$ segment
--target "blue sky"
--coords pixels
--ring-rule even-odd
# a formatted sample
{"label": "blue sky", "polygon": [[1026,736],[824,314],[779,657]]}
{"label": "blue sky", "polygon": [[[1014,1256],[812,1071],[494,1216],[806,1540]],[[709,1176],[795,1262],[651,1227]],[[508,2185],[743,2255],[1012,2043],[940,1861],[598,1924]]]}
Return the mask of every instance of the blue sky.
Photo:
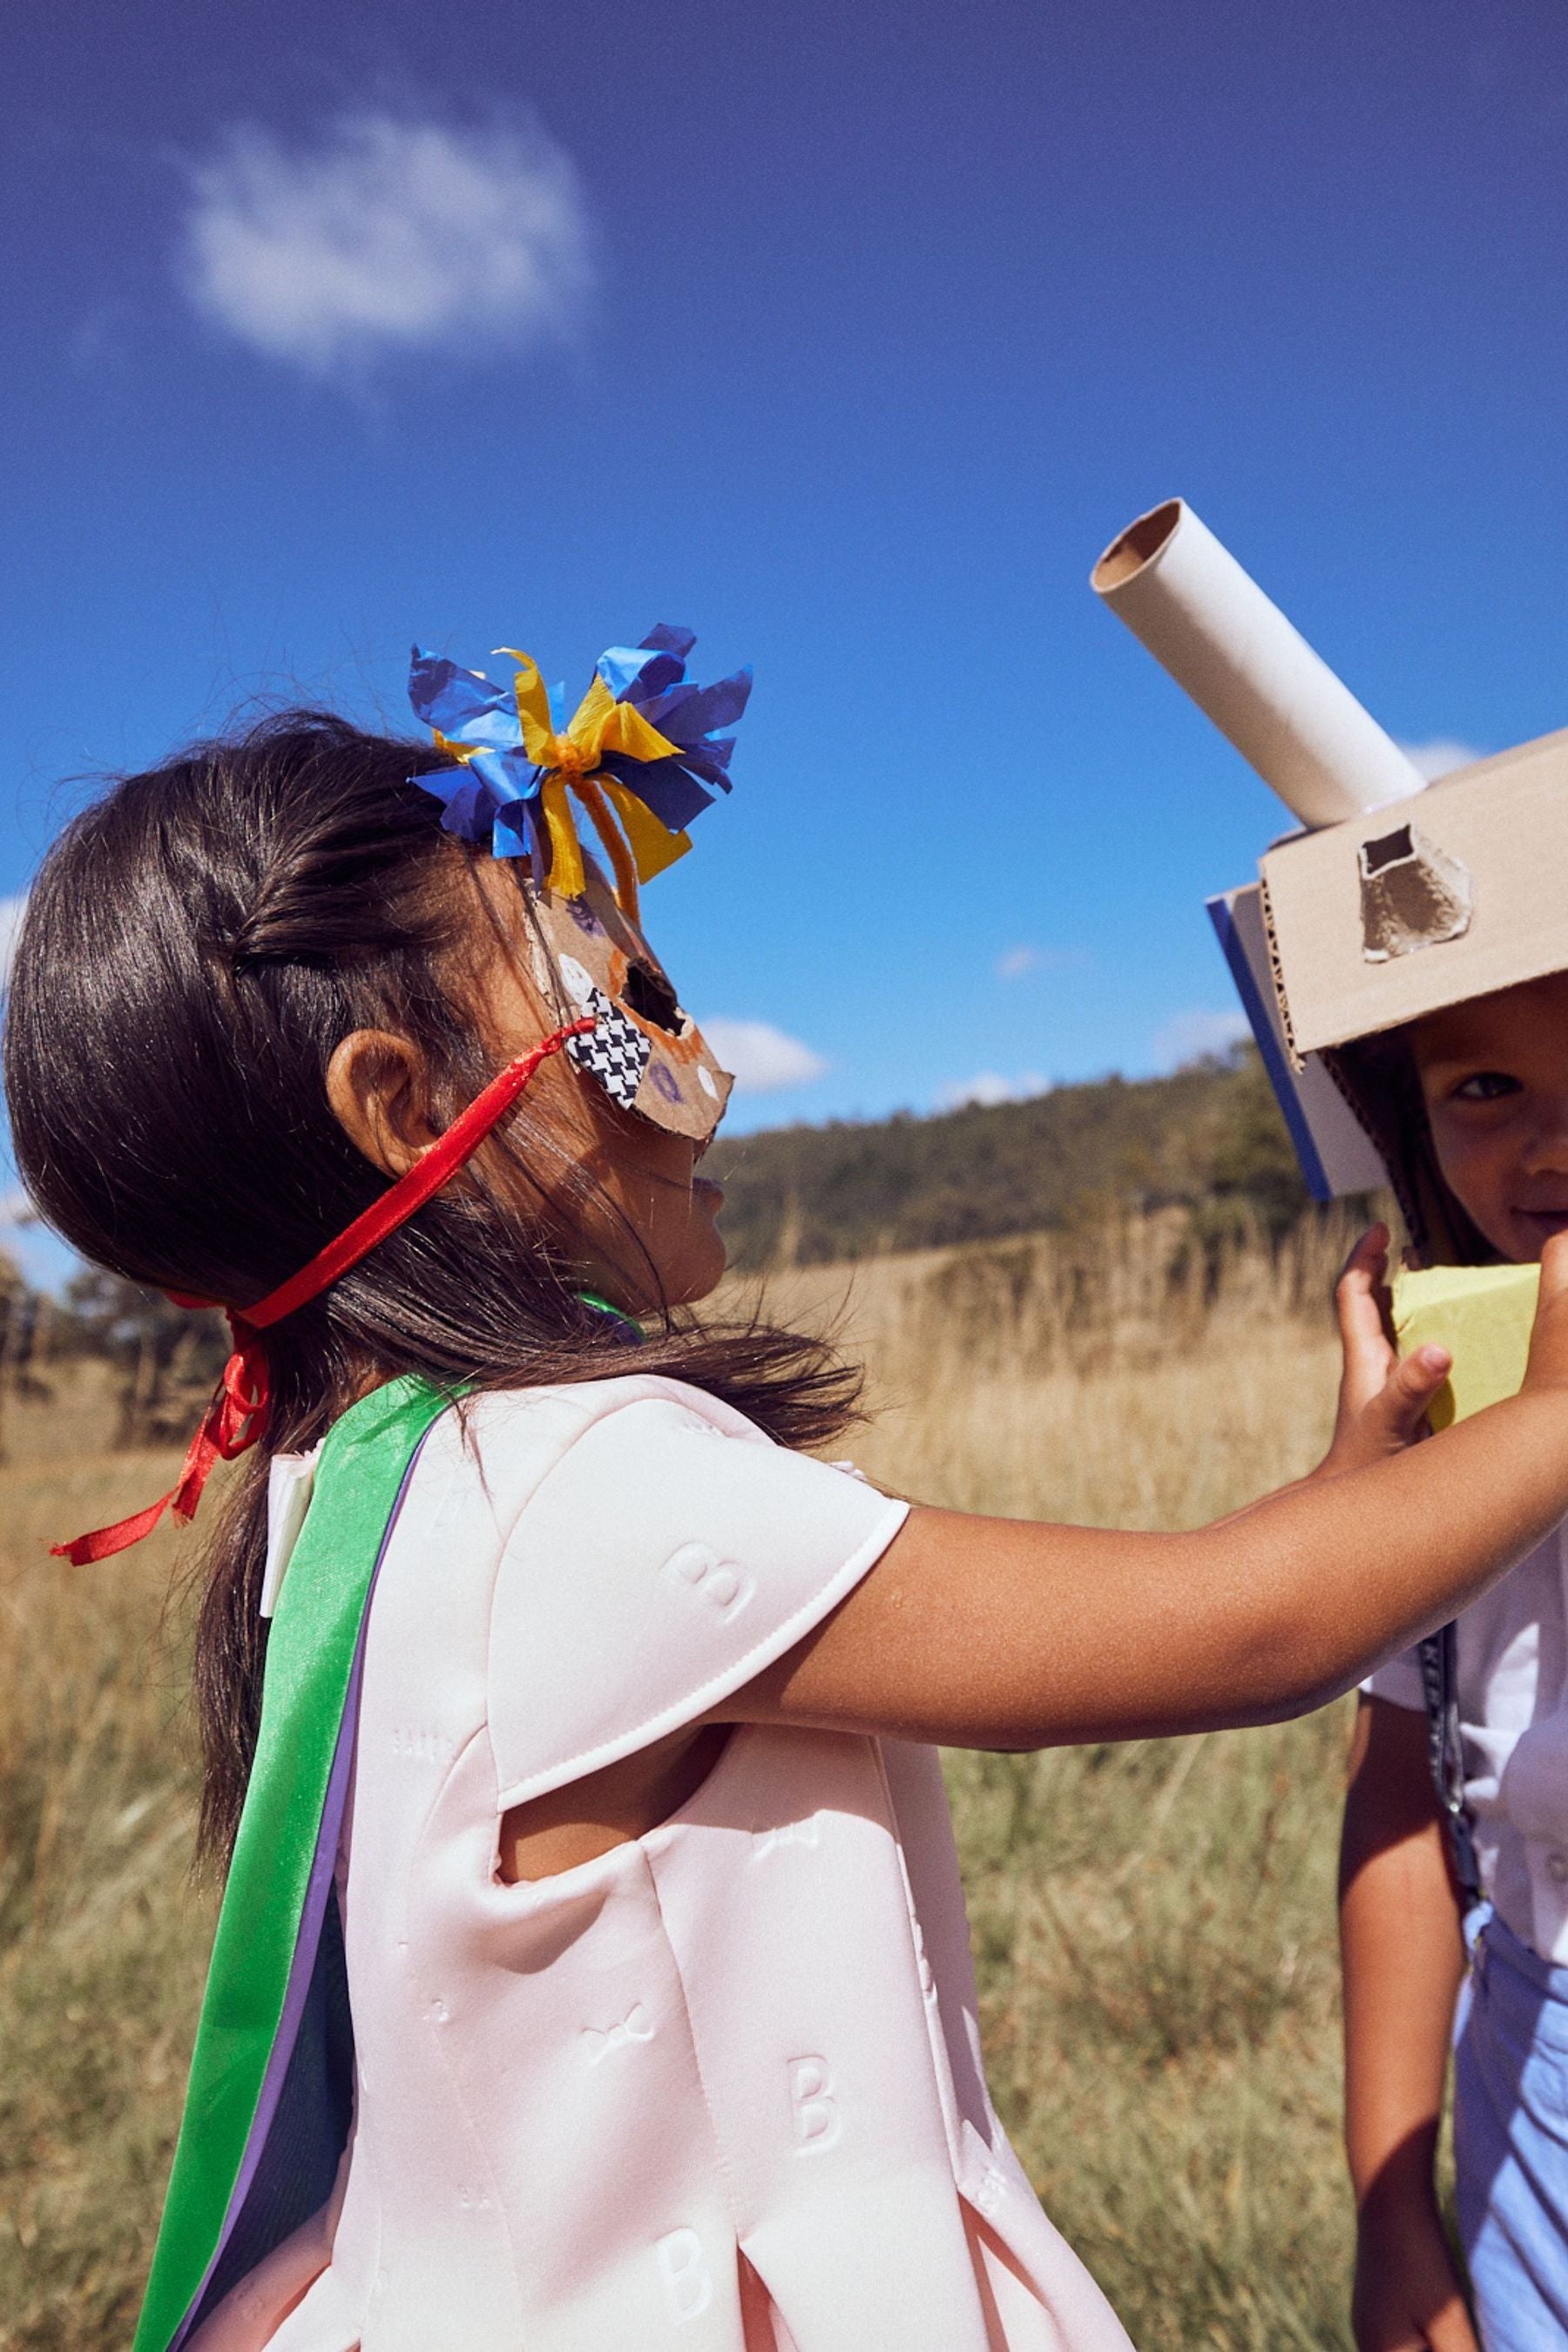
{"label": "blue sky", "polygon": [[731,801],[702,820],[696,853],[651,894],[649,928],[699,1016],[778,1031],[741,1040],[755,1076],[797,1081],[738,1097],[739,1124],[930,1108],[963,1092],[1160,1067],[1222,1034],[1231,1008],[1201,901],[1247,874],[1280,811],[1086,587],[1098,549],[1141,508],[1184,493],[1395,735],[1491,749],[1567,721],[1568,20],[1557,0],[1348,0],[1287,10],[1128,0],[1113,13],[1027,0],[749,10],[702,0],[559,5],[202,8],[149,0],[133,11],[28,11],[10,26],[5,205],[7,728],[0,892],[18,895],[85,772],[151,760],[258,693],[302,692],[400,725],[413,636],[482,667],[489,646],[520,642],[575,685],[601,647],[667,618],[698,628],[700,667],[757,667]]}

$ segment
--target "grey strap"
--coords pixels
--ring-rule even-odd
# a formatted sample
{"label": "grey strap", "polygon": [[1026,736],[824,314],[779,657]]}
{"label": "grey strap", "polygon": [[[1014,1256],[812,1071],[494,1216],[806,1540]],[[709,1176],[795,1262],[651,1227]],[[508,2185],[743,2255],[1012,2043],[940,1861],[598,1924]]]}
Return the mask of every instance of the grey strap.
{"label": "grey strap", "polygon": [[1457,1626],[1451,1622],[1419,1643],[1418,1654],[1426,1716],[1428,1760],[1447,1835],[1455,1874],[1467,1912],[1481,1900],[1481,1885],[1470,1820],[1465,1806],[1462,1746],[1458,1690]]}

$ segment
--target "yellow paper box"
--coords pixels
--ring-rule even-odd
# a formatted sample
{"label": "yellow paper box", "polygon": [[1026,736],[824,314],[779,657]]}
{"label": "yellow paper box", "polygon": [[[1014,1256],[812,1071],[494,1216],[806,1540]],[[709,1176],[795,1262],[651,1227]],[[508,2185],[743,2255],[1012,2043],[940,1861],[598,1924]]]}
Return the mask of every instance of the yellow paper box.
{"label": "yellow paper box", "polygon": [[1453,1357],[1452,1371],[1429,1409],[1432,1428],[1441,1429],[1518,1391],[1522,1382],[1539,1290],[1540,1268],[1533,1265],[1447,1266],[1396,1274],[1392,1284],[1394,1325],[1402,1357],[1428,1343],[1446,1348]]}

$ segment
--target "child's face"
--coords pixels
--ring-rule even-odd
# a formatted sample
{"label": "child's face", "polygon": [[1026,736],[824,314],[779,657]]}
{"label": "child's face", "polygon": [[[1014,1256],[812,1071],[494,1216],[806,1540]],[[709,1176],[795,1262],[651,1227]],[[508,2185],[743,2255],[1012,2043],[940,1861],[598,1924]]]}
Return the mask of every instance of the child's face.
{"label": "child's face", "polygon": [[[724,1271],[726,1251],[715,1222],[724,1196],[719,1184],[696,1173],[705,1146],[616,1105],[595,1082],[561,1055],[543,1064],[530,1086],[529,1105],[549,1126],[594,1189],[576,1234],[586,1282],[629,1312],[690,1303],[709,1295]],[[480,881],[514,948],[510,954],[487,953],[477,982],[487,1041],[498,1063],[522,1054],[556,1027],[560,1014],[542,1001],[531,973],[522,909],[510,877],[481,867]]]}
{"label": "child's face", "polygon": [[1550,1234],[1568,1227],[1568,973],[1558,973],[1428,1015],[1412,1025],[1412,1048],[1439,1165],[1448,1186],[1485,1236],[1508,1260],[1535,1262]]}

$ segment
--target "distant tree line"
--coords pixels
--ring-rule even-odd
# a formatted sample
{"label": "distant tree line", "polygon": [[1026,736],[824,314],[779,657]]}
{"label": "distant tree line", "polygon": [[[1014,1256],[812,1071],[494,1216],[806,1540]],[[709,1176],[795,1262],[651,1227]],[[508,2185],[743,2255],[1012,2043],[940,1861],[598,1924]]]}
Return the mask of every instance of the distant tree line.
{"label": "distant tree line", "polygon": [[716,1141],[707,1163],[727,1190],[722,1222],[733,1265],[743,1270],[835,1260],[1090,1224],[1110,1215],[1183,1204],[1216,1231],[1243,1218],[1276,1241],[1300,1219],[1309,1201],[1280,1114],[1256,1051],[1248,1045],[1156,1079],[1116,1078],[1062,1087],[1034,1098],[931,1116],[788,1128]]}
{"label": "distant tree line", "polygon": [[61,1355],[105,1359],[117,1369],[117,1420],[111,1444],[129,1448],[185,1442],[200,1402],[216,1384],[230,1349],[226,1325],[218,1312],[194,1312],[177,1307],[163,1295],[98,1269],[87,1269],[68,1282],[58,1326],[57,1349]]}
{"label": "distant tree line", "polygon": [[50,1402],[62,1372],[88,1360],[110,1366],[116,1418],[110,1443],[123,1449],[184,1443],[204,1399],[216,1383],[229,1349],[221,1316],[181,1310],[162,1296],[100,1270],[87,1269],[71,1279],[59,1298],[29,1286],[11,1261],[0,1255],[0,1458],[4,1458],[5,1413],[12,1402]]}

